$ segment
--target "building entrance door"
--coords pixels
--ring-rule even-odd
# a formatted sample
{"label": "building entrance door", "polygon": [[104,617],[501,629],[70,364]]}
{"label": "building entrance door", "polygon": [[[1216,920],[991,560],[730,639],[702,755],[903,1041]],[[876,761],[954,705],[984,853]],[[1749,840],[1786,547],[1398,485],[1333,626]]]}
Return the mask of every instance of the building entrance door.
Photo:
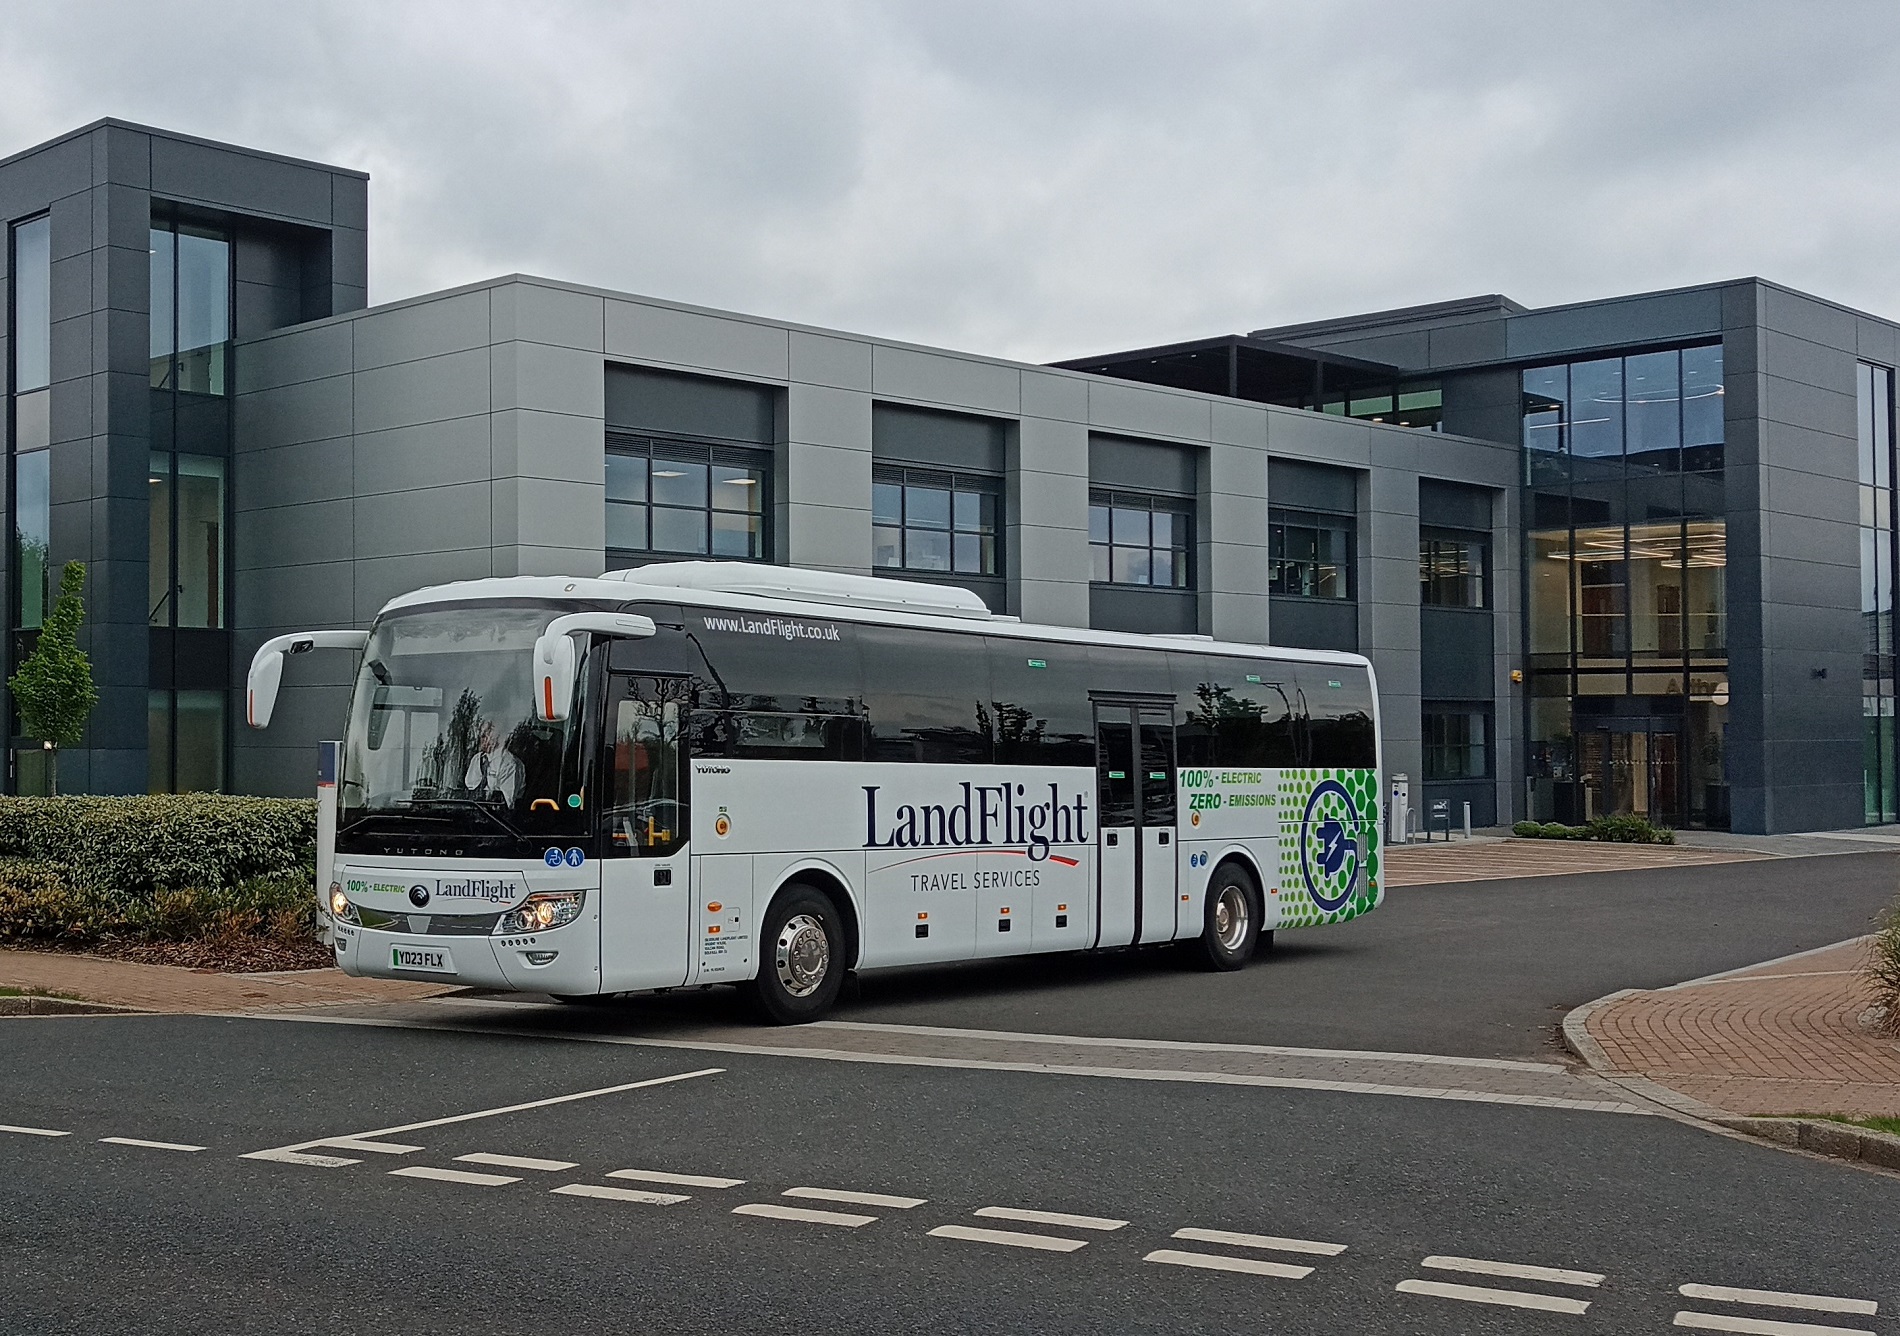
{"label": "building entrance door", "polygon": [[1674,827],[1681,824],[1682,804],[1681,731],[1637,722],[1627,727],[1615,726],[1580,732],[1578,766],[1585,795],[1584,818],[1626,814],[1640,815],[1656,823]]}

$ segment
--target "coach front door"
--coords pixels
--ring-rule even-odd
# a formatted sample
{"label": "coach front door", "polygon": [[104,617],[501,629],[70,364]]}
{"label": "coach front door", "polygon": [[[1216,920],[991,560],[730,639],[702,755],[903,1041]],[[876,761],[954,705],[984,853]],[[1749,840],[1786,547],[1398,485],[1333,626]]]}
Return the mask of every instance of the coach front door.
{"label": "coach front door", "polygon": [[1098,774],[1098,946],[1114,946],[1171,940],[1176,930],[1176,794],[1173,707],[1155,704],[1098,702],[1095,709]]}
{"label": "coach front door", "polygon": [[684,726],[691,703],[691,679],[612,673],[607,681],[606,743],[598,792],[602,797],[601,888],[600,894],[601,992],[613,992],[679,986],[687,976],[693,920],[689,881],[687,759],[684,753]]}

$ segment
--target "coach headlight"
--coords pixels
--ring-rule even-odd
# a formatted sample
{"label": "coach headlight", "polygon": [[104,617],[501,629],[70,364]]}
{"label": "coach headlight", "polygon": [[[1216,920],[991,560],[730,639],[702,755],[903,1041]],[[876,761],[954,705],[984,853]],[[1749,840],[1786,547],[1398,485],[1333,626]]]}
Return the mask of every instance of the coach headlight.
{"label": "coach headlight", "polygon": [[338,921],[354,925],[359,924],[359,918],[355,907],[347,897],[340,884],[333,882],[329,888],[328,903],[332,917]]}
{"label": "coach headlight", "polygon": [[584,905],[585,892],[545,892],[533,894],[522,904],[502,914],[495,929],[496,934],[507,935],[545,931],[564,926],[578,918]]}

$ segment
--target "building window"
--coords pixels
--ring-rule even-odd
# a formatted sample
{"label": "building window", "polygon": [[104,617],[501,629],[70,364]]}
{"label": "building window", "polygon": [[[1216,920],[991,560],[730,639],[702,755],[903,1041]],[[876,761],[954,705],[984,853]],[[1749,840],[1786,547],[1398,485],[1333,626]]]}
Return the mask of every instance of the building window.
{"label": "building window", "polygon": [[49,602],[50,491],[49,486],[51,304],[50,219],[43,215],[11,228],[12,308],[10,326],[12,397],[12,545],[14,561],[13,617],[15,627],[31,630],[40,627]]}
{"label": "building window", "polygon": [[1490,776],[1489,714],[1485,709],[1463,706],[1429,706],[1422,711],[1424,779],[1430,781],[1485,779]]}
{"label": "building window", "polygon": [[1900,814],[1900,760],[1896,756],[1896,668],[1893,619],[1895,574],[1894,445],[1895,431],[1894,370],[1862,362],[1857,368],[1857,394],[1861,530],[1860,535],[1861,603],[1864,632],[1863,661],[1863,764],[1866,823],[1894,822]]}
{"label": "building window", "polygon": [[1420,565],[1421,599],[1426,606],[1481,608],[1488,607],[1489,539],[1480,535],[1462,535],[1425,531],[1420,537]]}
{"label": "building window", "polygon": [[161,220],[150,229],[150,339],[151,383],[154,388],[221,396],[226,394],[231,322],[231,244],[225,233]]}
{"label": "building window", "polygon": [[1185,500],[1116,492],[1092,492],[1089,529],[1092,560],[1092,580],[1097,583],[1185,589],[1194,589],[1190,506]]}
{"label": "building window", "polygon": [[1536,457],[1558,455],[1594,461],[1621,460],[1632,473],[1706,472],[1723,468],[1724,422],[1723,358],[1718,344],[1526,369],[1522,374],[1523,443],[1531,458],[1531,481],[1542,482]]}
{"label": "building window", "polygon": [[761,561],[770,559],[767,524],[771,462],[768,452],[671,440],[610,435],[606,457],[606,547],[610,552],[638,556],[694,556]]}
{"label": "building window", "polygon": [[1001,487],[999,480],[979,475],[943,473],[920,469],[879,467],[873,471],[873,566],[924,573],[995,575],[1001,573],[997,534]]}
{"label": "building window", "polygon": [[1355,520],[1346,517],[1273,508],[1269,517],[1269,590],[1270,594],[1350,601],[1354,596]]}
{"label": "building window", "polygon": [[1319,411],[1334,415],[1442,433],[1443,393],[1438,381],[1418,381],[1331,390],[1320,399]]}
{"label": "building window", "polygon": [[148,598],[150,626],[218,629],[225,627],[225,531],[224,522],[226,461],[219,457],[151,452],[148,476],[149,505]]}

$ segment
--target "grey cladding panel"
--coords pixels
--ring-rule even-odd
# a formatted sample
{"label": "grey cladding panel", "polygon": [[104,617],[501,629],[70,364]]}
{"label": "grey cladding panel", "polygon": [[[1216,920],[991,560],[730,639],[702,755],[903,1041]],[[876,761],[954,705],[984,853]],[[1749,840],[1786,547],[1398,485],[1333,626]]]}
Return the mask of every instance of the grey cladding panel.
{"label": "grey cladding panel", "polygon": [[608,427],[630,431],[687,435],[770,445],[774,442],[777,390],[745,382],[609,365],[605,372],[605,420]]}
{"label": "grey cladding panel", "polygon": [[1270,644],[1282,646],[1358,652],[1358,604],[1348,601],[1274,597],[1270,600],[1269,621]]}
{"label": "grey cladding panel", "polygon": [[1451,700],[1490,700],[1495,667],[1493,659],[1493,615],[1487,611],[1427,606],[1420,608],[1421,690],[1424,697]]}
{"label": "grey cladding panel", "polygon": [[156,196],[208,203],[245,211],[262,213],[327,225],[332,219],[331,172],[155,135],[152,139],[152,192]]}
{"label": "grey cladding panel", "polygon": [[1198,630],[1198,598],[1192,591],[1146,589],[1101,585],[1091,585],[1089,593],[1090,626],[1095,629],[1150,634],[1195,634]]}
{"label": "grey cladding panel", "polygon": [[1487,531],[1492,528],[1492,493],[1488,489],[1432,479],[1421,479],[1419,485],[1419,521],[1421,525]]}
{"label": "grey cladding panel", "polygon": [[880,404],[873,404],[873,455],[876,460],[922,465],[953,470],[999,474],[1006,470],[1005,423],[995,419]]}
{"label": "grey cladding panel", "polygon": [[1275,458],[1269,461],[1268,500],[1276,506],[1352,514],[1357,512],[1357,474],[1351,470]]}
{"label": "grey cladding panel", "polygon": [[1198,489],[1196,450],[1115,436],[1093,435],[1089,439],[1089,479],[1093,486],[1172,494],[1193,497]]}
{"label": "grey cladding panel", "polygon": [[1718,335],[1722,328],[1722,290],[1709,288],[1513,316],[1508,323],[1508,355],[1515,358],[1563,354],[1575,350],[1691,339]]}

